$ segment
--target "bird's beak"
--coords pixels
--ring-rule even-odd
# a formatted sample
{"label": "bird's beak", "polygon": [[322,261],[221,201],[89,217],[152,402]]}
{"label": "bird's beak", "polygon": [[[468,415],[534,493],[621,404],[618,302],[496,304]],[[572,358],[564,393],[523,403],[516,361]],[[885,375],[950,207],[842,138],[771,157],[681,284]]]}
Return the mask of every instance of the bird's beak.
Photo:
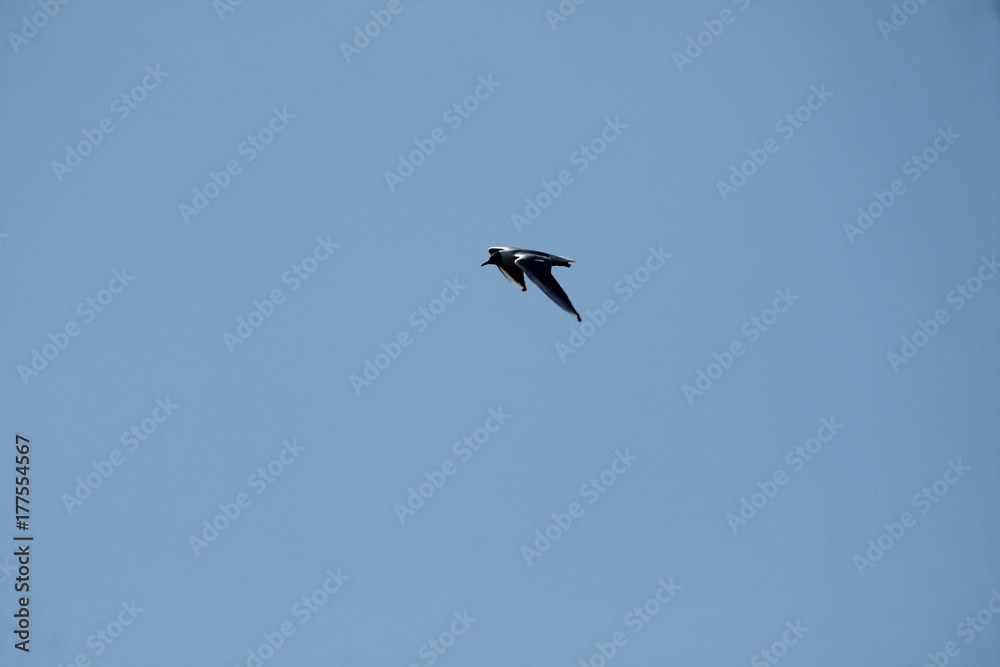
{"label": "bird's beak", "polygon": [[491,262],[488,260],[480,265],[482,266],[480,267],[485,266]]}

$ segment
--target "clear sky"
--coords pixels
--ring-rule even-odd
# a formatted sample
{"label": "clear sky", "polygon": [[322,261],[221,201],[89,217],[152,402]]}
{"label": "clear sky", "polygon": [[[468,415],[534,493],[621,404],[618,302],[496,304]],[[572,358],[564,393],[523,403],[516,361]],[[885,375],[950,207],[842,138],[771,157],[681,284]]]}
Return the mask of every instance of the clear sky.
{"label": "clear sky", "polygon": [[[37,0],[1,4],[0,280],[6,323],[2,347],[3,491],[8,498],[0,538],[0,665],[136,666],[729,665],[1000,665],[1000,452],[1000,266],[1000,42],[994,1],[712,2],[105,2]],[[530,284],[522,294],[485,262],[489,245],[531,247],[577,260],[553,272],[583,317],[579,324]],[[30,535],[30,654],[16,649],[15,537]],[[29,529],[14,527],[15,434],[30,438]]]}

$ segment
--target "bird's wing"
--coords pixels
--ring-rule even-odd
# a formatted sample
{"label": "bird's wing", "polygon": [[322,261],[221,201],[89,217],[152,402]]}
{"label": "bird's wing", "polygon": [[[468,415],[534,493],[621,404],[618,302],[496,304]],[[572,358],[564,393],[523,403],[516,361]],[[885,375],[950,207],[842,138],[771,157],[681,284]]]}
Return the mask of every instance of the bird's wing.
{"label": "bird's wing", "polygon": [[577,261],[569,258],[539,251],[524,249],[520,253],[536,255],[547,258],[551,261],[553,266],[569,267],[571,263]]}
{"label": "bird's wing", "polygon": [[543,291],[550,299],[563,309],[576,317],[579,322],[580,318],[565,292],[551,274],[552,262],[547,257],[536,255],[519,255],[514,264],[521,269],[539,289]]}
{"label": "bird's wing", "polygon": [[512,283],[521,290],[526,291],[523,271],[516,266],[511,267],[509,270],[501,265],[497,265],[502,274]]}

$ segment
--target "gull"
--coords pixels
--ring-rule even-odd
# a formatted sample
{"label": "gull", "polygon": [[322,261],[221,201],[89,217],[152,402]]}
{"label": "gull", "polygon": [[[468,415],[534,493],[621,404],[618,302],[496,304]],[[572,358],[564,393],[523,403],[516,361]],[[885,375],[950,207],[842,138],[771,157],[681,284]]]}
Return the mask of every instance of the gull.
{"label": "gull", "polygon": [[564,291],[552,275],[551,270],[553,266],[569,267],[574,260],[543,252],[511,247],[489,247],[490,258],[480,266],[494,263],[508,280],[523,291],[526,291],[525,275],[555,303],[580,321],[581,319]]}

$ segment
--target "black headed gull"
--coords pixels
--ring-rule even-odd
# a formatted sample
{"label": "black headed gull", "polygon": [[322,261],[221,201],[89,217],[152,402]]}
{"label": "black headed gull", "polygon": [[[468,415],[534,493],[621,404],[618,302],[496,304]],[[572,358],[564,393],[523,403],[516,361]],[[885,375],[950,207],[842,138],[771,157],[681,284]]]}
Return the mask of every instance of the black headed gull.
{"label": "black headed gull", "polygon": [[551,270],[553,266],[569,267],[574,260],[543,252],[511,247],[489,247],[490,258],[480,266],[491,264],[497,265],[504,276],[523,291],[526,291],[525,275],[555,303],[580,321],[581,319],[564,291],[552,275]]}

